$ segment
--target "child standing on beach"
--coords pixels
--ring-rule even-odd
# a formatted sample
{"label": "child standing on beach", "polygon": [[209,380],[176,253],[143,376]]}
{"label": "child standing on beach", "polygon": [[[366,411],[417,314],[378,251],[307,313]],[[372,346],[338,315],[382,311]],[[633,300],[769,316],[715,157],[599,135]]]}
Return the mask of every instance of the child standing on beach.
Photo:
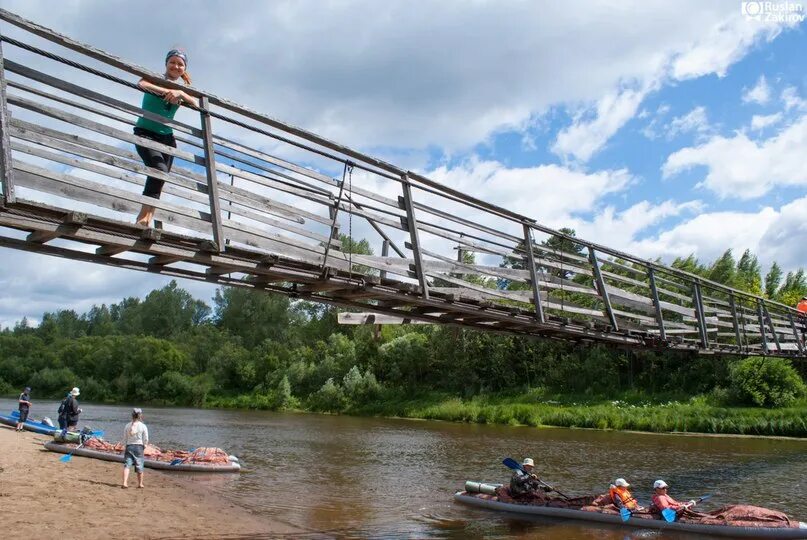
{"label": "child standing on beach", "polygon": [[144,457],[145,448],[148,443],[148,430],[146,426],[142,421],[142,410],[139,408],[134,408],[132,412],[132,420],[126,426],[124,432],[123,442],[125,449],[124,455],[125,457],[122,481],[122,488],[128,488],[128,480],[130,472],[130,468],[134,465],[138,480],[138,488],[144,488],[143,479]]}
{"label": "child standing on beach", "polygon": [[16,431],[22,431],[24,424],[27,420],[31,404],[30,401],[30,397],[31,387],[25,387],[23,391],[19,397],[19,419],[16,427]]}

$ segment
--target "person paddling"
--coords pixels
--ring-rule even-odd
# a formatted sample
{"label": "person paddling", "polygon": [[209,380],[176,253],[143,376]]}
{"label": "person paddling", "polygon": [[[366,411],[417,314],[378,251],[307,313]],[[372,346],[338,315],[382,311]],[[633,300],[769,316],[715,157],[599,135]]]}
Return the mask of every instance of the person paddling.
{"label": "person paddling", "polygon": [[662,511],[668,508],[675,510],[677,512],[687,509],[697,503],[694,499],[684,503],[677,501],[667,494],[668,484],[662,480],[656,480],[653,485],[654,491],[652,498],[651,512],[656,513],[662,513]]}
{"label": "person paddling", "polygon": [[544,492],[552,491],[550,487],[541,484],[536,474],[533,473],[534,467],[534,462],[532,458],[525,458],[522,463],[523,470],[515,469],[511,478],[510,485],[510,495],[514,498],[519,499],[531,499],[535,502],[543,501],[547,500]]}
{"label": "person paddling", "polygon": [[609,487],[609,494],[614,505],[618,508],[626,508],[631,511],[640,511],[645,510],[638,503],[636,499],[632,495],[629,490],[630,484],[623,478],[617,478],[614,483]]}

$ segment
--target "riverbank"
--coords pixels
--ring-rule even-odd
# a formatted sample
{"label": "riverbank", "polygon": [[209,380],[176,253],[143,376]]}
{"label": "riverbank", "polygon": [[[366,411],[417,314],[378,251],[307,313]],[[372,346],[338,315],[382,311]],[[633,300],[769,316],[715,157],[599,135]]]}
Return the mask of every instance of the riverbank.
{"label": "riverbank", "polygon": [[[162,473],[146,470],[145,489],[120,489],[121,465],[77,457],[66,463],[59,462],[60,455],[45,451],[42,447],[44,436],[28,432],[16,433],[12,429],[0,425],[0,499],[5,505],[3,528],[18,537],[31,538],[57,537],[67,539],[83,539],[131,538],[146,539],[169,538],[175,539],[218,538],[254,535],[290,535],[301,532],[288,525],[264,520],[207,492],[203,488]],[[129,486],[137,485],[133,474]]]}
{"label": "riverbank", "polygon": [[[438,393],[432,393],[404,398],[389,397],[365,404],[331,412],[363,416],[398,417],[403,418],[486,424],[564,427],[647,432],[654,433],[683,433],[790,437],[807,438],[807,403],[802,401],[793,407],[773,409],[744,407],[730,407],[711,405],[705,397],[698,397],[685,401],[670,401],[658,402],[593,399],[585,402],[534,393],[477,396],[465,399]],[[216,408],[272,408],[261,406],[266,402],[258,397],[244,395],[232,398],[213,398],[206,406]]]}

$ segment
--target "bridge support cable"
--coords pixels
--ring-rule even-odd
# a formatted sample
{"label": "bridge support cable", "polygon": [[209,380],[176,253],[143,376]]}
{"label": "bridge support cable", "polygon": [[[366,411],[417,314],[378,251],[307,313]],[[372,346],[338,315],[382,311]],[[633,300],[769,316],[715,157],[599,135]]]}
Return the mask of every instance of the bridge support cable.
{"label": "bridge support cable", "polygon": [[659,328],[659,336],[662,341],[666,341],[667,338],[664,320],[655,277],[655,270],[650,266],[647,271],[651,294],[651,299],[653,303],[655,313],[655,317]]}
{"label": "bridge support cable", "polygon": [[222,224],[222,216],[219,195],[219,187],[216,169],[215,149],[214,148],[212,128],[209,110],[209,102],[207,96],[202,96],[199,100],[201,122],[203,138],[203,146],[211,222],[214,242],[219,253],[225,249],[225,242]]}
{"label": "bridge support cable", "polygon": [[531,285],[534,307],[537,319],[541,323],[545,323],[546,320],[540,295],[539,281],[538,281],[534,256],[533,243],[533,237],[531,228],[527,223],[523,224],[525,249],[526,253],[527,263]]}
{"label": "bridge support cable", "polygon": [[2,182],[2,200],[0,203],[11,204],[16,200],[13,175],[13,170],[11,152],[9,114],[6,99],[6,93],[7,87],[5,77],[5,71],[3,60],[2,42],[0,42],[0,182]]}
{"label": "bridge support cable", "polygon": [[598,260],[594,248],[589,245],[589,259],[600,296],[603,302],[605,310],[611,324],[613,331],[619,331],[619,326],[611,304],[610,299]]}
{"label": "bridge support cable", "polygon": [[412,196],[410,179],[407,173],[401,176],[401,183],[403,194],[402,201],[404,209],[406,213],[406,227],[409,233],[412,251],[415,262],[415,268],[418,281],[422,290],[423,299],[429,300],[429,289],[426,277],[422,254],[418,228]]}

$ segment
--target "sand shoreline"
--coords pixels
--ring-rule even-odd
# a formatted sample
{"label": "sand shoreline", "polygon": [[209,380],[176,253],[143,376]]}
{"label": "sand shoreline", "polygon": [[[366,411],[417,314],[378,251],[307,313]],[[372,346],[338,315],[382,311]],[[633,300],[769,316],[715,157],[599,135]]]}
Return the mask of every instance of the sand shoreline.
{"label": "sand shoreline", "polygon": [[76,457],[66,464],[59,461],[62,455],[46,451],[42,445],[49,437],[28,432],[15,433],[12,428],[0,425],[0,499],[5,505],[3,529],[28,538],[100,539],[117,538],[157,539],[228,538],[272,538],[303,533],[289,525],[261,518],[205,490],[204,486],[164,473],[146,469],[145,489],[135,489],[134,474],[129,489],[120,489],[121,464]]}

